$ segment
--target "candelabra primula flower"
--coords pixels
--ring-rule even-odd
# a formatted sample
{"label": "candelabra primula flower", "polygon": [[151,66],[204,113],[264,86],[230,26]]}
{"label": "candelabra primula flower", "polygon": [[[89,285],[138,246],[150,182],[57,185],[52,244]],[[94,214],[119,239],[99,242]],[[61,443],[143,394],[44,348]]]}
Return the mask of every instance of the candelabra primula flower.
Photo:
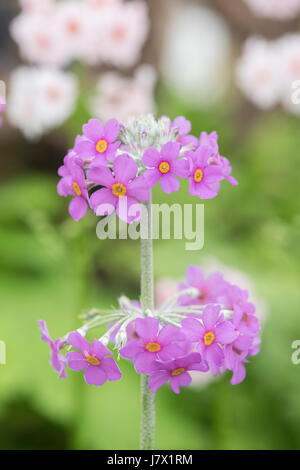
{"label": "candelabra primula flower", "polygon": [[60,350],[62,349],[63,345],[63,340],[59,339],[53,341],[50,335],[45,321],[39,320],[38,324],[40,328],[41,334],[41,339],[49,345],[50,349],[50,362],[53,367],[55,371],[59,373],[59,378],[67,378],[66,371],[66,361],[65,357],[61,354]]}
{"label": "candelabra primula flower", "polygon": [[87,210],[88,206],[88,193],[84,173],[82,169],[71,161],[66,168],[66,174],[61,179],[58,184],[57,188],[59,195],[66,197],[71,195],[75,197],[72,200],[69,205],[69,212],[72,218],[76,221],[80,220],[85,214]]}
{"label": "candelabra primula flower", "polygon": [[165,325],[159,332],[159,320],[155,318],[146,317],[148,318],[138,318],[135,323],[135,328],[139,339],[129,341],[126,346],[122,348],[119,352],[121,356],[134,362],[135,368],[138,373],[143,373],[148,374],[151,370],[152,363],[156,360],[167,361],[179,356],[182,356],[184,352],[178,343],[185,340],[185,335],[181,330],[171,325]]}
{"label": "candelabra primula flower", "polygon": [[150,374],[149,381],[149,387],[152,393],[154,393],[163,385],[169,381],[172,389],[176,394],[180,393],[180,386],[187,386],[191,383],[192,379],[188,371],[194,371],[207,372],[209,368],[206,362],[202,360],[200,353],[192,353],[188,355],[166,362],[154,361]]}
{"label": "candelabra primula flower", "polygon": [[212,165],[209,160],[211,156],[211,149],[207,146],[200,146],[195,152],[191,151],[187,151],[185,155],[188,159],[190,164],[189,185],[189,191],[191,195],[200,197],[202,199],[210,199],[217,196],[220,186],[220,182],[224,177],[222,170],[218,165]]}
{"label": "candelabra primula flower", "polygon": [[192,341],[197,343],[197,349],[208,363],[213,374],[218,373],[218,368],[222,366],[224,361],[224,352],[221,345],[226,345],[232,343],[239,335],[230,321],[224,320],[220,314],[220,306],[209,305],[204,310],[200,320],[193,318],[188,318],[183,320],[182,323],[184,331],[188,331],[187,337]]}
{"label": "candelabra primula flower", "polygon": [[195,298],[191,298],[190,296],[186,295],[180,297],[179,302],[182,305],[196,305],[194,304],[204,305],[212,303],[217,303],[220,299],[222,295],[225,295],[227,284],[224,280],[222,274],[217,272],[210,274],[206,280],[203,270],[199,266],[195,265],[190,265],[187,270],[186,275],[186,283],[178,285],[181,290],[187,289],[187,287],[194,287],[199,290],[199,295]]}
{"label": "candelabra primula flower", "polygon": [[147,149],[143,157],[143,163],[148,168],[145,172],[144,175],[147,180],[148,185],[152,188],[160,181],[161,187],[164,192],[168,194],[178,191],[180,184],[176,177],[185,178],[189,176],[189,165],[187,160],[183,158],[179,158],[179,154],[181,145],[175,142],[169,142],[163,146],[160,152],[155,148],[151,148]]}
{"label": "candelabra primula flower", "polygon": [[105,187],[98,190],[91,195],[90,202],[91,206],[97,215],[106,215],[111,213],[115,210],[119,217],[124,221],[130,223],[141,218],[141,209],[137,201],[148,201],[150,197],[150,191],[143,176],[136,176],[138,172],[138,167],[136,162],[126,154],[122,154],[113,162],[113,173],[105,166],[94,167],[87,172],[88,179],[92,182]]}
{"label": "candelabra primula flower", "polygon": [[93,159],[93,164],[97,166],[103,164],[108,160],[113,160],[116,151],[120,145],[120,141],[116,141],[119,133],[119,122],[115,119],[109,119],[104,127],[100,120],[94,119],[90,119],[88,123],[84,125],[82,129],[85,140],[76,143],[74,149],[75,153],[80,157],[84,159]]}
{"label": "candelabra primula flower", "polygon": [[173,122],[170,127],[175,130],[177,134],[177,136],[176,141],[180,143],[182,147],[188,147],[192,150],[197,148],[198,144],[198,139],[194,136],[190,134],[191,130],[191,122],[187,120],[184,116],[178,116]]}
{"label": "candelabra primula flower", "polygon": [[71,351],[67,353],[66,358],[70,369],[77,371],[84,370],[84,378],[87,384],[99,386],[103,385],[107,380],[112,381],[116,381],[121,379],[122,375],[115,361],[111,356],[111,351],[98,340],[95,338],[91,347],[90,343],[86,339],[77,332],[69,333],[68,341],[72,347],[80,351]]}

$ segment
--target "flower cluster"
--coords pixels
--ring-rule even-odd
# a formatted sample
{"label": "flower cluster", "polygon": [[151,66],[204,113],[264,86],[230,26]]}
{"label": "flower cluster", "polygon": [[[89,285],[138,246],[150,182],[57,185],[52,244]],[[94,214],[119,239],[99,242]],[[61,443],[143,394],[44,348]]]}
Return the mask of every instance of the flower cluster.
{"label": "flower cluster", "polygon": [[288,20],[293,18],[300,13],[300,0],[244,0],[254,13],[258,16],[265,18],[280,20]]}
{"label": "flower cluster", "polygon": [[37,139],[45,133],[62,124],[74,111],[78,94],[78,85],[76,77],[71,73],[48,67],[27,67],[23,66],[18,68],[12,73],[10,81],[9,93],[7,103],[7,113],[9,121],[16,127],[20,129],[28,139]]}
{"label": "flower cluster", "polygon": [[226,178],[233,185],[238,184],[231,174],[231,167],[228,159],[220,155],[217,132],[201,133],[200,138],[190,135],[191,125],[184,117],[178,117],[172,123],[168,117],[162,117],[157,121],[150,115],[129,119],[126,125],[120,125],[116,119],[109,119],[104,126],[98,119],[92,119],[83,126],[83,134],[76,137],[74,148],[69,151],[59,172],[61,179],[58,184],[58,193],[63,196],[73,196],[69,209],[70,214],[76,222],[84,215],[89,205],[98,216],[108,215],[115,211],[122,220],[129,223],[139,220],[141,216],[139,201],[144,202],[150,200],[150,190],[159,182],[163,191],[168,194],[179,190],[180,184],[179,179],[189,179],[189,194],[204,199],[215,198],[220,188],[220,182]]}
{"label": "flower cluster", "polygon": [[32,63],[40,65],[53,65],[61,67],[68,65],[75,59],[93,65],[104,63],[115,65],[119,67],[130,67],[138,60],[141,49],[146,39],[149,29],[147,8],[145,3],[141,1],[136,1],[125,3],[120,0],[62,0],[58,1],[50,0],[21,0],[22,13],[14,19],[11,25],[11,35],[18,45],[23,58]]}
{"label": "flower cluster", "polygon": [[246,96],[250,100],[259,107],[263,109],[269,109],[281,103],[287,112],[300,115],[300,107],[294,104],[292,98],[293,91],[292,86],[295,81],[299,80],[300,72],[300,35],[296,33],[283,36],[279,40],[270,41],[257,37],[252,37],[247,40],[243,49],[242,54],[237,63],[236,74],[237,84]]}
{"label": "flower cluster", "polygon": [[[249,362],[247,358],[258,354],[260,340],[258,336],[260,329],[254,306],[248,299],[248,292],[226,281],[220,273],[214,273],[206,279],[201,268],[192,264],[187,271],[185,283],[178,286],[178,291],[152,312],[143,312],[139,302],[130,300],[125,297],[119,298],[119,307],[111,311],[92,310],[83,315],[86,321],[84,326],[60,339],[52,341],[44,322],[40,322],[42,337],[50,346],[51,362],[59,377],[66,377],[66,364],[71,369],[77,371],[83,370],[86,383],[90,385],[103,385],[107,380],[112,381],[121,379],[121,373],[107,346],[110,342],[118,352],[118,355],[132,362],[137,373],[149,375],[149,389],[154,393],[164,384],[168,382],[175,393],[179,393],[180,387],[189,385],[192,379],[190,372],[209,372],[216,376],[228,370],[232,372],[231,384],[238,384],[245,379],[245,363]],[[106,333],[99,339],[93,339],[92,347],[85,337],[88,331],[105,323],[109,324]],[[63,349],[68,351],[65,356],[61,353]]]}

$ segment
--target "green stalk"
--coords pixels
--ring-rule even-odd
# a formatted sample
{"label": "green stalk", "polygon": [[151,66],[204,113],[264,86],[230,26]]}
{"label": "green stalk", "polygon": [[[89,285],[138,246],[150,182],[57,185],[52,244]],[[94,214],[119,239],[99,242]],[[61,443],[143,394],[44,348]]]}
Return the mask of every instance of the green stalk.
{"label": "green stalk", "polygon": [[[141,223],[147,223],[147,238],[143,239],[141,236],[141,299],[143,311],[146,317],[148,309],[153,313],[154,307],[153,272],[153,254],[152,231],[151,199],[144,204],[147,217],[148,218]],[[148,384],[148,379],[147,375],[141,374],[141,417],[140,440],[140,450],[154,450],[155,430],[155,402],[154,404],[155,395],[150,390]]]}

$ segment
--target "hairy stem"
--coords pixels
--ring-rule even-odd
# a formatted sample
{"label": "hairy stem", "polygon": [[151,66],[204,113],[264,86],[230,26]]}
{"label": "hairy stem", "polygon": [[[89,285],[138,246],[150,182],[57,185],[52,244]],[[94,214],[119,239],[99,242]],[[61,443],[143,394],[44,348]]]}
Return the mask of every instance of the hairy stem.
{"label": "hairy stem", "polygon": [[[147,232],[147,238],[141,237],[141,297],[142,307],[145,317],[147,314],[147,310],[153,312],[154,308],[153,274],[153,254],[152,231],[151,199],[144,204],[145,213],[143,217],[142,224],[147,224]],[[140,446],[141,450],[150,450],[154,449],[155,429],[155,406],[154,402],[155,396],[150,390],[148,384],[148,377],[142,373],[141,378],[141,418],[140,441]]]}

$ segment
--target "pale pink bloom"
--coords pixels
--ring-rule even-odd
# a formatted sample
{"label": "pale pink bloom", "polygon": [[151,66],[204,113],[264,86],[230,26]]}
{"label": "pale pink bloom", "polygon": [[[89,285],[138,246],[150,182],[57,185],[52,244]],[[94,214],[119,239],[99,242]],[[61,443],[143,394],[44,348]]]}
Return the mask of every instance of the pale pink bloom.
{"label": "pale pink bloom", "polygon": [[150,65],[142,65],[137,70],[133,78],[128,78],[114,72],[109,72],[102,75],[97,86],[96,92],[90,102],[90,107],[92,115],[104,120],[114,117],[124,124],[130,116],[137,116],[155,112],[155,107],[153,94],[153,90],[155,83],[155,72]]}
{"label": "pale pink bloom", "polygon": [[147,6],[144,2],[136,1],[132,1],[118,6],[114,6],[107,11],[107,15],[102,18],[101,24],[101,28],[104,32],[103,55],[105,62],[112,64],[118,67],[129,67],[134,65],[139,58],[141,49],[145,42],[148,33],[149,27],[148,11]]}
{"label": "pale pink bloom", "polygon": [[48,12],[53,8],[55,7],[55,1],[53,0],[19,0],[20,5],[22,9],[29,12],[38,11]]}
{"label": "pale pink bloom", "polygon": [[279,73],[280,63],[275,43],[256,37],[251,37],[246,42],[243,49],[242,54],[237,63],[236,72],[236,80],[239,87],[251,102],[264,109],[268,109],[277,104],[280,99],[280,80]]}
{"label": "pale pink bloom", "polygon": [[96,12],[99,11],[103,12],[104,9],[107,9],[114,5],[118,5],[122,3],[123,0],[83,0],[83,4],[85,4],[90,7],[94,9]]}
{"label": "pale pink bloom", "polygon": [[46,14],[40,11],[26,12],[21,14],[13,20],[10,26],[10,32],[12,37],[19,46],[21,56],[29,62],[41,65],[51,65],[62,66],[66,65],[70,62],[71,58],[67,50],[64,46],[57,27],[57,23],[56,10],[51,11]]}
{"label": "pale pink bloom", "polygon": [[73,74],[50,68],[24,67],[19,67],[13,73],[11,77],[7,102],[7,114],[11,124],[20,129],[27,138],[32,139],[36,139],[42,136],[46,132],[61,125],[73,112],[76,102],[78,91],[76,78]]}
{"label": "pale pink bloom", "polygon": [[288,20],[293,18],[299,14],[300,10],[300,0],[244,0],[253,12],[258,16],[279,20]]}
{"label": "pale pink bloom", "polygon": [[86,45],[86,39],[90,32],[92,17],[92,13],[90,9],[86,7],[83,3],[73,0],[74,1],[62,2],[57,5],[56,24],[61,40],[61,46],[65,49],[66,53],[70,58],[74,58],[84,56]]}

